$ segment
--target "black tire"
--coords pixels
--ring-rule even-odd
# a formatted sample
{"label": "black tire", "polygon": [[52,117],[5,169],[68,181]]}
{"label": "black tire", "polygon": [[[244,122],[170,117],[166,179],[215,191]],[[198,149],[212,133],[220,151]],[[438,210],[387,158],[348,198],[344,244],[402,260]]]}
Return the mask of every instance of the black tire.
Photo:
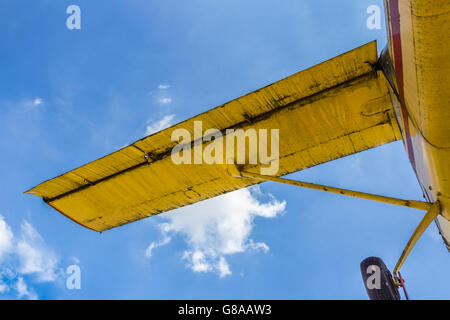
{"label": "black tire", "polygon": [[363,282],[370,300],[400,300],[400,295],[397,287],[395,286],[393,278],[391,273],[381,259],[377,257],[368,257],[362,261],[360,265]]}

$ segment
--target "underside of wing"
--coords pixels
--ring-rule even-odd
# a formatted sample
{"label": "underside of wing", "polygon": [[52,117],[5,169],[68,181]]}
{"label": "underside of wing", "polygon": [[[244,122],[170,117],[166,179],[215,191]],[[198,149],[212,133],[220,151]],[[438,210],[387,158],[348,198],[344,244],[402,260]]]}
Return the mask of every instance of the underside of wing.
{"label": "underside of wing", "polygon": [[[245,141],[247,148],[245,170],[251,172],[259,172],[270,167],[276,161],[276,175],[281,176],[387,143],[398,140],[400,136],[388,92],[388,84],[381,72],[377,70],[377,52],[376,41],[363,46],[212,109],[206,112],[142,139],[113,153],[38,185],[26,192],[42,197],[52,207],[76,222],[95,231],[102,231],[255,184],[257,180],[233,178],[227,171],[226,158],[226,137],[241,130],[246,133],[253,129],[256,133],[267,132],[267,144],[262,143],[259,135],[257,147],[252,149],[250,133]],[[178,163],[172,157],[173,148],[180,145],[180,141],[172,138],[174,132],[189,133],[190,138],[182,142],[192,148],[188,151],[192,164]],[[260,154],[261,148],[268,146],[267,154],[275,155],[275,148],[271,143],[271,134],[275,129],[279,137],[276,156],[265,162],[256,156],[256,163],[251,161],[252,153]],[[223,155],[215,158],[224,160],[209,164],[202,160],[202,154],[214,144],[223,144]],[[201,122],[202,135],[208,129],[211,134],[208,139],[198,138],[198,126]]]}

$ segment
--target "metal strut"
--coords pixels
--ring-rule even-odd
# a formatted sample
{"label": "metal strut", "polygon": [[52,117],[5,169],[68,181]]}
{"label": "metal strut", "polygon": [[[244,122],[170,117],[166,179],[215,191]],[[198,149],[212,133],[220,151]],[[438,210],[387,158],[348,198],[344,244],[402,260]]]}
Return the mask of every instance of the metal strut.
{"label": "metal strut", "polygon": [[413,233],[401,255],[394,269],[394,278],[401,279],[397,275],[401,267],[405,261],[410,252],[418,240],[433,220],[437,217],[440,212],[440,202],[436,200],[431,206]]}
{"label": "metal strut", "polygon": [[228,169],[229,172],[232,176],[240,178],[248,178],[266,181],[270,181],[302,187],[312,189],[334,193],[349,196],[382,202],[428,211],[431,208],[432,204],[428,202],[412,200],[408,200],[361,192],[347,189],[339,188],[323,185],[276,177],[241,171],[240,172],[236,165],[230,165]]}
{"label": "metal strut", "polygon": [[270,181],[323,191],[350,196],[398,205],[427,211],[426,213],[412,235],[402,253],[394,269],[394,280],[397,286],[403,286],[403,280],[400,275],[399,271],[412,249],[425,230],[440,212],[440,205],[439,201],[432,203],[421,201],[411,200],[407,200],[379,195],[340,188],[288,179],[248,172],[240,171],[239,167],[235,165],[229,165],[228,170],[231,175],[238,178],[247,178],[265,181]]}

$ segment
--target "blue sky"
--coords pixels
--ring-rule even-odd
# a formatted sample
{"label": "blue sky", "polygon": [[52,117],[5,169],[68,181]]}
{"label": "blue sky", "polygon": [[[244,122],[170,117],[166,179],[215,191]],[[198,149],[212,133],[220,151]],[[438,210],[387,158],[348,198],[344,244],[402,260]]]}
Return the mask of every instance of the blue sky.
{"label": "blue sky", "polygon": [[[0,201],[0,297],[6,299],[121,299],[367,299],[360,275],[359,262],[367,256],[381,256],[391,269],[422,215],[420,211],[265,182],[257,189],[203,202],[198,205],[134,223],[100,234],[84,229],[51,209],[38,198],[22,193],[32,186],[120,148],[165,125],[177,122],[375,39],[380,51],[386,44],[384,17],[380,31],[366,29],[367,7],[373,4],[382,6],[382,1],[370,0],[324,1],[177,1],[173,0],[155,1],[23,1],[3,0],[0,5],[0,159],[1,184]],[[291,178],[411,199],[421,200],[422,194],[401,143],[397,142],[290,175]],[[442,270],[450,264],[450,257],[434,224],[425,233],[403,267],[410,296],[417,299],[450,298],[450,275]],[[81,290],[66,289],[66,268],[73,263],[81,267]],[[73,3],[81,7],[81,30],[68,30],[66,8]],[[241,226],[227,233],[219,232],[224,224]],[[235,202],[246,204],[236,210]]]}

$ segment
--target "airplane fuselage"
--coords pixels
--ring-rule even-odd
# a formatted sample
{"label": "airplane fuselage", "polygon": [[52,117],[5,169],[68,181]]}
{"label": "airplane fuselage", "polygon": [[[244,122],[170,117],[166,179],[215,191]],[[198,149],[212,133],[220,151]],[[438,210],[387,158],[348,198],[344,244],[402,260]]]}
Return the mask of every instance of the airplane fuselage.
{"label": "airplane fuselage", "polygon": [[392,63],[393,75],[389,76],[387,69],[387,77],[393,86],[390,94],[406,151],[411,164],[417,176],[425,197],[428,202],[440,201],[442,212],[435,221],[447,246],[450,251],[450,167],[449,163],[450,153],[450,83],[447,77],[450,72],[450,44],[449,40],[450,30],[450,1],[420,0],[385,0],[386,20],[388,35],[387,57]]}

